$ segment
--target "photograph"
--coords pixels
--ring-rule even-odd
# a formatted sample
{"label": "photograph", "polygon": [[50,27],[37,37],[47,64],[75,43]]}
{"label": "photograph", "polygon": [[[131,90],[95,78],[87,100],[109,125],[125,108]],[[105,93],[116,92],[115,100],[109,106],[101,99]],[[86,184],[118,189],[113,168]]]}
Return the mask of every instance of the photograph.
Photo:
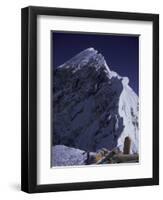
{"label": "photograph", "polygon": [[62,31],[57,31],[51,30],[51,167],[75,167],[87,165],[118,164],[135,164],[139,163],[139,144],[140,140],[139,117],[139,93],[139,35],[133,34],[98,33]]}
{"label": "photograph", "polygon": [[22,107],[21,124],[21,190],[30,193],[51,192],[77,190],[143,186],[159,184],[159,14],[123,12],[103,10],[95,10],[29,6],[22,9],[21,14],[22,23],[21,40],[21,103]]}

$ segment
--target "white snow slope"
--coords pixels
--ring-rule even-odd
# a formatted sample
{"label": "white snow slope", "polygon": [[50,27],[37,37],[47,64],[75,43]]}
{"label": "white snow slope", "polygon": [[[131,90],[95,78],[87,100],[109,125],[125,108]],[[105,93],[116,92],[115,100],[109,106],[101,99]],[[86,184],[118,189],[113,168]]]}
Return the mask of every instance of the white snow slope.
{"label": "white snow slope", "polygon": [[123,90],[120,96],[119,105],[119,114],[123,119],[124,130],[123,131],[118,139],[118,147],[119,147],[121,151],[123,151],[124,141],[127,136],[131,139],[131,146],[130,153],[138,153],[139,151],[139,131],[138,118],[139,114],[138,105],[138,97],[134,91],[129,87],[128,82],[130,82],[125,80],[129,78],[123,78],[122,85],[123,83]]}

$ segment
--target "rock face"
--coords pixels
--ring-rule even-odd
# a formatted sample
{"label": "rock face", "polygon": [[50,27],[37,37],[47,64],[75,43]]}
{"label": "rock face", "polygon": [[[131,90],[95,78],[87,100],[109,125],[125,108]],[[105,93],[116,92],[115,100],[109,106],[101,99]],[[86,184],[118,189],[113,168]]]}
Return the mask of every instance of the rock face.
{"label": "rock face", "polygon": [[130,80],[126,77],[120,77],[117,73],[110,70],[103,56],[92,48],[90,48],[83,51],[62,65],[54,69],[53,80],[53,145],[64,145],[90,152],[90,151],[95,152],[102,148],[106,148],[110,150],[116,147],[123,151],[125,137],[130,137],[131,141],[131,153],[138,153],[138,97],[128,84]]}

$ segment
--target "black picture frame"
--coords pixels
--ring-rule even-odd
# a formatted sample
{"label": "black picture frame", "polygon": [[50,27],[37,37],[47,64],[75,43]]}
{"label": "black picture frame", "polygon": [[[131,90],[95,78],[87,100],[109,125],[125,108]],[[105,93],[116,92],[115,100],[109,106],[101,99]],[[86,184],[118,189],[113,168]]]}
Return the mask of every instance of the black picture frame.
{"label": "black picture frame", "polygon": [[[21,15],[21,64],[21,78],[22,76],[21,85],[21,96],[22,100],[21,107],[21,190],[30,193],[44,192],[65,191],[72,190],[95,189],[105,188],[126,187],[136,186],[159,185],[159,14],[132,13],[94,10],[71,9],[59,8],[41,7],[29,6],[31,7],[22,8]],[[37,185],[37,114],[37,15],[61,16],[82,17],[94,18],[115,19],[146,21],[151,21],[153,24],[153,178],[145,178],[125,180],[102,181],[90,182],[57,184]]]}

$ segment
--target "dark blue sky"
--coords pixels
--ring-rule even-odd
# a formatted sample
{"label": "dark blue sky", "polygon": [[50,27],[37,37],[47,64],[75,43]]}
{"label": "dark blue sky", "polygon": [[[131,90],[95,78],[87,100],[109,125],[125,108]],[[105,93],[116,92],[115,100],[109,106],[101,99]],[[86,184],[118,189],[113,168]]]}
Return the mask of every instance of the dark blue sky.
{"label": "dark blue sky", "polygon": [[83,33],[85,34],[80,33],[64,32],[52,32],[53,61],[54,68],[62,64],[80,52],[87,48],[92,47],[104,56],[105,59],[111,70],[116,71],[120,75],[129,77],[130,81],[129,85],[133,88],[133,89],[138,95],[138,90],[139,86],[138,85],[139,63],[139,36],[114,35],[98,34]]}

